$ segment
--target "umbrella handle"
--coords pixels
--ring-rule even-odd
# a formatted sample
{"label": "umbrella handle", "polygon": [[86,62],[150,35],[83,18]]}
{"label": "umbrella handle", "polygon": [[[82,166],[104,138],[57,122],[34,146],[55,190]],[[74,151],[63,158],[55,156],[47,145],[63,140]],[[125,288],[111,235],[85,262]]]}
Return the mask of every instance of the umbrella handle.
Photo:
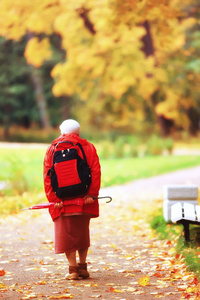
{"label": "umbrella handle", "polygon": [[112,201],[112,197],[108,196],[105,196],[101,197],[92,197],[94,200],[99,199],[108,198],[111,200],[106,201],[106,203],[110,203]]}

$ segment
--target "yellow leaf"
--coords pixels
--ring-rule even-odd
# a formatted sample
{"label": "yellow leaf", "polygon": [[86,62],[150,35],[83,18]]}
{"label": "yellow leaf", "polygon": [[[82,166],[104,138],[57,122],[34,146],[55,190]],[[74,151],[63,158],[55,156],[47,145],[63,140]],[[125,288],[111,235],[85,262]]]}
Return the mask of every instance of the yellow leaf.
{"label": "yellow leaf", "polygon": [[99,285],[97,284],[90,284],[91,287],[97,287]]}
{"label": "yellow leaf", "polygon": [[196,287],[190,287],[186,289],[186,292],[189,293],[193,293],[198,291],[198,288]]}
{"label": "yellow leaf", "polygon": [[121,290],[116,289],[112,287],[110,287],[110,291],[112,292],[119,293],[123,293],[123,291]]}
{"label": "yellow leaf", "polygon": [[43,281],[40,281],[35,284],[37,285],[45,285],[47,283],[44,279]]}
{"label": "yellow leaf", "polygon": [[114,289],[114,292],[119,293],[123,293],[123,291],[122,290]]}
{"label": "yellow leaf", "polygon": [[51,296],[47,298],[49,299],[71,299],[74,297],[70,294],[64,294],[63,295]]}
{"label": "yellow leaf", "polygon": [[111,244],[111,246],[115,249],[117,249],[117,246],[115,244]]}
{"label": "yellow leaf", "polygon": [[176,249],[175,248],[171,248],[168,252],[171,256],[172,255],[176,253]]}
{"label": "yellow leaf", "polygon": [[146,276],[141,276],[138,281],[139,285],[144,286],[148,285],[149,283],[150,277],[145,275]]}
{"label": "yellow leaf", "polygon": [[4,283],[0,282],[0,290],[3,290],[7,288],[7,287]]}

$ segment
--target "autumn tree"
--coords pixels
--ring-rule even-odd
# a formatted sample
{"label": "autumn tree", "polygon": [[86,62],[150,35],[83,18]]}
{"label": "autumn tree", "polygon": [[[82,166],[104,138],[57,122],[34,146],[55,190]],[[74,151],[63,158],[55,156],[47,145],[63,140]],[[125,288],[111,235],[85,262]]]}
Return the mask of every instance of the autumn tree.
{"label": "autumn tree", "polygon": [[1,0],[0,7],[0,35],[10,39],[18,40],[28,32],[34,35],[27,44],[25,53],[28,63],[38,68],[51,56],[51,45],[48,37],[55,32],[62,37],[62,47],[66,54],[65,61],[57,64],[52,71],[51,74],[55,81],[53,92],[55,96],[66,96],[78,95],[82,101],[93,103],[91,118],[102,113],[99,108],[104,109],[108,106],[110,114],[108,116],[109,123],[116,127],[127,126],[135,117],[145,121],[147,106],[159,120],[167,120],[187,127],[189,124],[187,111],[196,104],[190,92],[186,93],[184,88],[184,79],[179,79],[179,75],[183,69],[183,63],[179,61],[178,57],[185,58],[191,50],[185,52],[186,36],[185,31],[199,23],[196,18],[184,8],[197,3],[195,0],[173,0],[169,1],[165,0],[104,0],[100,1],[88,0],[47,0],[43,1],[35,0],[20,1]]}

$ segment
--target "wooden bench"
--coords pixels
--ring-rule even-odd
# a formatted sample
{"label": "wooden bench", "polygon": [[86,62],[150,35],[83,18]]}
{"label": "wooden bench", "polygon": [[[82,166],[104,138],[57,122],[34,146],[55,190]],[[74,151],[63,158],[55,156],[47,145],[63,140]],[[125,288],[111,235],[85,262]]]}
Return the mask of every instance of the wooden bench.
{"label": "wooden bench", "polygon": [[198,205],[198,186],[196,185],[191,185],[179,184],[177,185],[165,185],[164,188],[164,193],[163,210],[163,214],[166,221],[171,221],[171,206],[179,202],[185,203],[186,202],[194,205]]}
{"label": "wooden bench", "polygon": [[172,205],[171,208],[171,221],[175,223],[179,223],[183,225],[184,229],[184,236],[186,241],[190,241],[190,237],[189,224],[193,224],[200,225],[200,206],[198,205],[191,204],[186,202],[182,203],[183,202],[179,202],[177,203]]}

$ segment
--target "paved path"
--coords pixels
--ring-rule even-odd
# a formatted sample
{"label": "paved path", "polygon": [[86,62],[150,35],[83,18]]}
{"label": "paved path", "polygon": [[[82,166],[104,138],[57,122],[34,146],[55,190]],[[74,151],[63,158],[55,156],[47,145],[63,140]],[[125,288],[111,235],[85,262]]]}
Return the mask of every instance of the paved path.
{"label": "paved path", "polygon": [[148,201],[152,201],[156,199],[163,199],[163,186],[170,184],[194,184],[200,187],[200,166],[195,167],[177,171],[161,175],[148,178],[142,179],[137,180],[121,186],[116,186],[102,189],[101,194],[102,195],[108,194],[113,196],[119,202],[130,202],[130,203],[148,200]]}
{"label": "paved path", "polygon": [[[146,179],[138,180],[125,185],[102,189],[100,194],[113,196],[113,202],[107,205],[103,199],[100,205],[101,217],[91,221],[91,246],[88,258],[91,279],[74,282],[66,281],[64,277],[67,270],[67,263],[63,254],[57,256],[53,252],[53,224],[46,210],[34,211],[25,211],[15,216],[0,221],[0,268],[4,269],[6,274],[0,277],[0,299],[7,300],[40,299],[92,299],[90,298],[129,300],[153,300],[157,298],[168,300],[184,299],[183,294],[187,287],[189,281],[193,281],[193,275],[185,272],[184,266],[175,264],[171,251],[172,244],[159,241],[154,237],[145,220],[145,212],[152,209],[155,199],[162,199],[162,191],[165,184],[200,184],[200,167],[196,167]],[[150,281],[148,285],[142,286],[137,282],[142,276],[146,276]]]}

